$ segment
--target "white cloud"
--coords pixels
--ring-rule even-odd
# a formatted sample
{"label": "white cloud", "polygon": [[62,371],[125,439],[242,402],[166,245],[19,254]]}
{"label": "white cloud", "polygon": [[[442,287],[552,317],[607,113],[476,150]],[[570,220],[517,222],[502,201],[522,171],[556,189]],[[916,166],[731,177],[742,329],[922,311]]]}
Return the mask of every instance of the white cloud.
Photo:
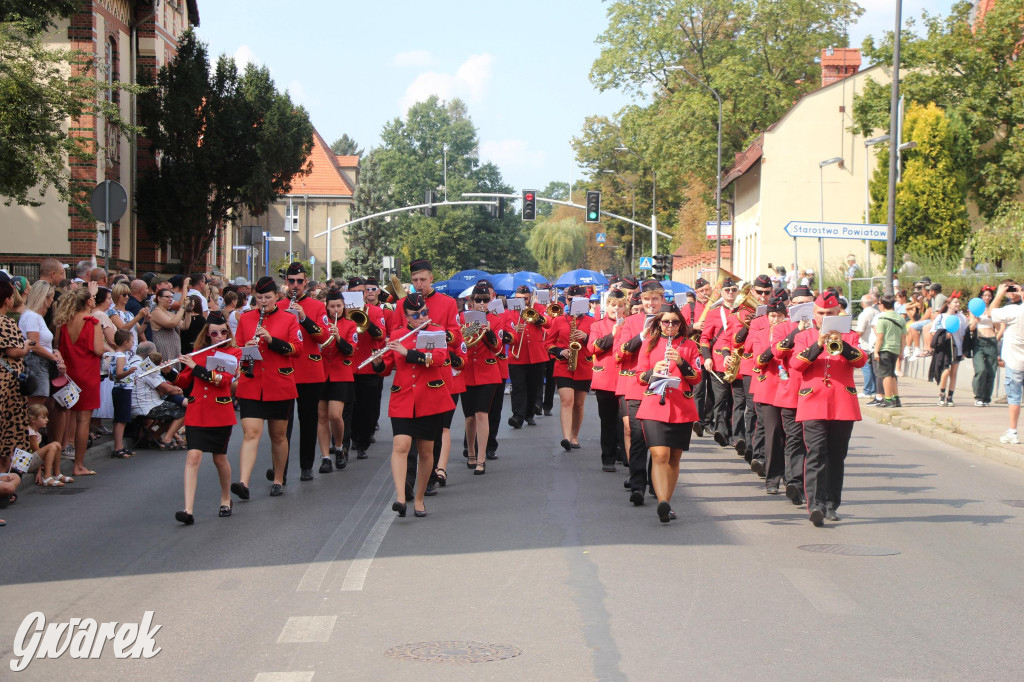
{"label": "white cloud", "polygon": [[256,64],[260,63],[255,54],[249,46],[244,44],[237,48],[233,56],[235,62],[239,71],[244,72],[246,65],[250,63]]}
{"label": "white cloud", "polygon": [[427,99],[433,94],[444,100],[450,100],[457,97],[473,102],[482,99],[486,93],[492,74],[493,57],[488,53],[478,55],[470,55],[464,63],[460,65],[454,74],[427,71],[418,75],[408,87],[399,104],[403,113],[413,104]]}
{"label": "white cloud", "polygon": [[392,60],[393,65],[399,67],[410,67],[423,68],[431,66],[435,61],[433,56],[429,51],[421,50],[414,50],[395,54]]}
{"label": "white cloud", "polygon": [[490,161],[502,169],[514,167],[527,169],[544,168],[547,162],[546,152],[542,150],[533,150],[525,140],[516,139],[482,140],[479,146],[481,161]]}

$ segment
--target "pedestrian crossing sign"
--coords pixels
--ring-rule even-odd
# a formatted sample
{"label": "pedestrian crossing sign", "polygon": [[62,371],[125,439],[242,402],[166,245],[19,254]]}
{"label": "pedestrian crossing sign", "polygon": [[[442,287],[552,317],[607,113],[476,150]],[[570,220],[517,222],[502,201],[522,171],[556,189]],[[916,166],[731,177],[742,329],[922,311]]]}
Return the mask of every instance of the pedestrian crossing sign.
{"label": "pedestrian crossing sign", "polygon": [[639,262],[639,269],[644,269],[653,270],[653,261],[652,257],[642,257]]}

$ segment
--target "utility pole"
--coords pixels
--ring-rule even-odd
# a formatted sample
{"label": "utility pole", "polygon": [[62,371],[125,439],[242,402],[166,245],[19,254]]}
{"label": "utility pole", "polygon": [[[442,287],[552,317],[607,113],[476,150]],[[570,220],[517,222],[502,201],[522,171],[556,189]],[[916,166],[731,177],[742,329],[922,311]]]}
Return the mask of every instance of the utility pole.
{"label": "utility pole", "polygon": [[894,43],[890,112],[890,130],[888,192],[888,203],[886,255],[886,270],[883,274],[884,278],[884,290],[887,295],[893,295],[893,279],[895,272],[894,250],[896,223],[896,171],[899,160],[899,140],[897,136],[899,121],[901,39],[902,9],[902,0],[896,0]]}

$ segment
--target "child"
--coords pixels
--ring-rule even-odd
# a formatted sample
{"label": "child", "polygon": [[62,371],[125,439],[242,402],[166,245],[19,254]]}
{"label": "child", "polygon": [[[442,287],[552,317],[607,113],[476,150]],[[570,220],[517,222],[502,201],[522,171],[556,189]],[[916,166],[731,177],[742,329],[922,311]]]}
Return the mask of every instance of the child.
{"label": "child", "polygon": [[129,330],[118,330],[114,335],[115,350],[112,367],[111,377],[114,382],[112,390],[112,401],[114,408],[114,449],[110,457],[122,459],[134,456],[134,452],[124,448],[123,439],[126,426],[132,421],[132,387],[134,383],[134,374],[139,364],[138,358],[132,350],[134,338]]}
{"label": "child", "polygon": [[47,487],[64,487],[65,483],[74,483],[74,478],[64,476],[59,472],[60,462],[60,444],[56,441],[51,441],[45,445],[41,445],[41,433],[47,426],[49,419],[47,408],[42,404],[31,404],[27,407],[29,448],[34,454],[29,471],[35,471],[35,484]]}

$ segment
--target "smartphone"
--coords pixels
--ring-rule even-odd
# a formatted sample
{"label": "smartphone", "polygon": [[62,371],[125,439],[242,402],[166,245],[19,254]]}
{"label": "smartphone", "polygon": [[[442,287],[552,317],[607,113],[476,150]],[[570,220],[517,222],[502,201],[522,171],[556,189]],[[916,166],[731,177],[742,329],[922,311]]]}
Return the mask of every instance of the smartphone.
{"label": "smartphone", "polygon": [[173,301],[176,302],[180,301],[181,299],[182,294],[180,293],[175,293],[173,296]]}

